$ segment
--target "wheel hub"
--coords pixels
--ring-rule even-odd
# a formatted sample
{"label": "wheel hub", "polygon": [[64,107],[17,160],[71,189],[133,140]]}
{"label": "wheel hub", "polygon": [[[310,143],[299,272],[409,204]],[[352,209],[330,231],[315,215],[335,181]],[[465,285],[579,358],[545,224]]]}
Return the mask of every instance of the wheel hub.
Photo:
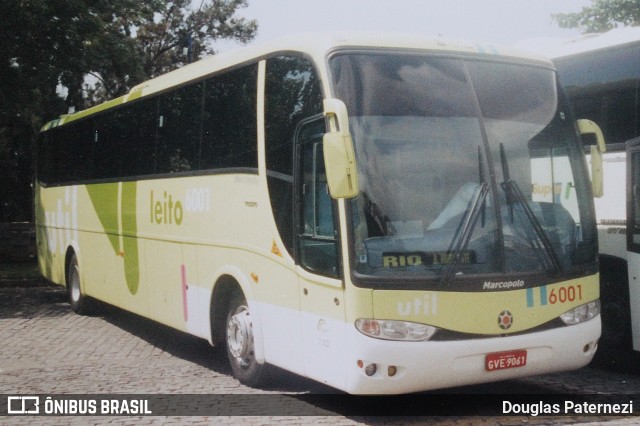
{"label": "wheel hub", "polygon": [[251,324],[251,319],[248,310],[244,307],[240,307],[236,314],[234,314],[230,319],[227,328],[227,339],[229,351],[233,357],[237,359],[242,364],[247,364],[246,359],[252,355],[252,346],[253,340]]}
{"label": "wheel hub", "polygon": [[72,273],[70,281],[71,293],[71,297],[74,302],[77,302],[80,298],[81,293],[80,292],[80,286],[79,277],[77,271],[74,266]]}

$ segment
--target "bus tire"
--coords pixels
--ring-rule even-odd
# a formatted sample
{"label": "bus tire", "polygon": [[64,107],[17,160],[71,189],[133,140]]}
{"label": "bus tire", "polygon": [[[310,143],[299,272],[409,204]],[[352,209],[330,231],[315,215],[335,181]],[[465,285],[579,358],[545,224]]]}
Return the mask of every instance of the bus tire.
{"label": "bus tire", "polygon": [[66,285],[69,298],[69,302],[73,311],[78,314],[82,315],[86,315],[90,312],[89,301],[86,295],[83,294],[80,282],[80,277],[78,261],[75,253],[71,253],[67,263],[66,280]]}
{"label": "bus tire", "polygon": [[266,365],[258,363],[255,357],[255,352],[253,332],[251,315],[245,298],[240,294],[237,293],[231,297],[229,302],[226,321],[226,351],[234,376],[243,384],[253,387],[259,386],[263,381],[265,375]]}

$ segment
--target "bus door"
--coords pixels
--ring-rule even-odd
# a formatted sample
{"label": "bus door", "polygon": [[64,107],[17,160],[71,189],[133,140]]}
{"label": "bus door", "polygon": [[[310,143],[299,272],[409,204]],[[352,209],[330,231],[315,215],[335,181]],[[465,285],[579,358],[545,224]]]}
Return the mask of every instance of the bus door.
{"label": "bus door", "polygon": [[629,286],[629,297],[631,312],[631,322],[633,345],[633,350],[640,351],[640,138],[629,140],[626,145],[627,153],[627,219],[626,223],[627,229],[627,251]]}
{"label": "bus door", "polygon": [[305,375],[337,387],[344,387],[344,366],[345,331],[344,324],[345,318],[343,282],[340,278],[340,269],[336,204],[329,194],[322,147],[322,137],[325,131],[325,125],[323,117],[316,117],[301,124],[296,133],[296,216],[297,220],[296,245],[302,325],[302,336],[304,352]]}

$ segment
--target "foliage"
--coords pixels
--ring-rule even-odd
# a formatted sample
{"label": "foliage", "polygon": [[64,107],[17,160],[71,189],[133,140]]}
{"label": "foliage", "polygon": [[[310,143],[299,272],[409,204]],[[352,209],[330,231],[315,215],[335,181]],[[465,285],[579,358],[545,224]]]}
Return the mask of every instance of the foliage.
{"label": "foliage", "polygon": [[[219,39],[234,39],[244,42],[250,41],[255,35],[257,28],[255,21],[233,18],[237,8],[246,6],[246,0],[229,0],[203,4],[197,11],[193,12],[188,9],[191,0],[176,0],[159,12],[160,18],[157,22],[145,22],[139,28],[137,37],[144,59],[144,68],[146,76],[157,76],[186,63],[205,54],[211,54],[215,53],[212,43]],[[183,49],[189,50],[185,56]]]}
{"label": "foliage", "polygon": [[[216,40],[234,39],[244,42],[251,40],[257,32],[257,22],[235,17],[237,10],[247,6],[247,0],[201,0],[195,3],[190,0],[3,0],[0,18],[0,168],[4,176],[0,180],[0,222],[31,219],[31,187],[33,142],[42,124],[73,107],[79,110],[101,101],[121,95],[140,82],[179,67],[206,54],[213,54]],[[97,83],[90,88],[85,84],[89,75]],[[64,88],[64,97],[58,93]],[[187,47],[187,56],[182,52]]]}
{"label": "foliage", "polygon": [[558,14],[551,15],[558,23],[561,28],[579,28],[586,32],[604,32],[619,26],[631,26],[640,25],[640,0],[592,0],[592,5],[589,7],[584,7],[581,12],[576,13]]}
{"label": "foliage", "polygon": [[[153,13],[146,11],[142,14],[131,17],[123,16],[115,26],[108,29],[113,33],[108,37],[101,36],[91,46],[99,65],[90,73],[98,79],[97,90],[91,93],[95,100],[102,100],[123,94],[134,85],[142,81],[168,72],[206,55],[215,54],[215,41],[222,39],[234,39],[244,43],[253,39],[257,31],[257,22],[234,16],[238,8],[247,7],[247,0],[201,0],[198,10],[191,10],[192,0],[182,0],[166,1],[156,0],[149,8]],[[113,59],[117,59],[118,63],[112,63]]]}

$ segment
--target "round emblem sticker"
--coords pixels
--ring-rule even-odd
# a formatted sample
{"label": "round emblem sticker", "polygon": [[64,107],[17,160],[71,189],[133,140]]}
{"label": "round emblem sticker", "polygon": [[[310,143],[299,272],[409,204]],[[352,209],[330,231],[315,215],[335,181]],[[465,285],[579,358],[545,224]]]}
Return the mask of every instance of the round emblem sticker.
{"label": "round emblem sticker", "polygon": [[513,323],[513,317],[510,311],[508,310],[504,310],[499,314],[498,319],[498,324],[501,329],[506,330],[510,328]]}

